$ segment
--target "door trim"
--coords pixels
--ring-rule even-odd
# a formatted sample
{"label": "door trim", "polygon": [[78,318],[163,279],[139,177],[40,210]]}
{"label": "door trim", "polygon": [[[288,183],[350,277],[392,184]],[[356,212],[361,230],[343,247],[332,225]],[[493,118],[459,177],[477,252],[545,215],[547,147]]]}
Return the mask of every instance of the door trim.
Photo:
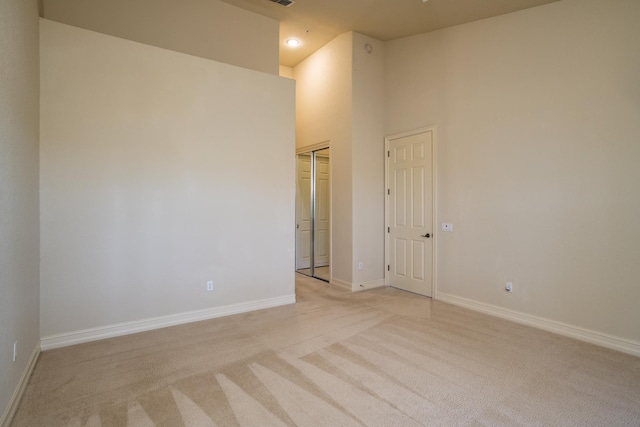
{"label": "door trim", "polygon": [[300,154],[309,153],[313,151],[318,151],[324,149],[331,148],[330,145],[330,140],[326,140],[321,142],[310,145],[305,146],[296,148],[296,154]]}
{"label": "door trim", "polygon": [[385,194],[385,227],[383,231],[385,236],[384,276],[384,282],[385,286],[390,286],[389,281],[389,272],[387,268],[390,264],[389,253],[390,253],[389,242],[389,233],[387,232],[389,225],[389,196],[387,192],[389,188],[389,155],[389,140],[396,139],[431,132],[433,136],[432,141],[432,163],[431,167],[432,179],[432,195],[433,199],[432,208],[432,221],[433,239],[432,262],[432,299],[437,300],[437,256],[438,239],[437,226],[438,222],[437,213],[437,175],[437,125],[420,128],[403,132],[392,134],[385,137],[385,186],[384,190]]}

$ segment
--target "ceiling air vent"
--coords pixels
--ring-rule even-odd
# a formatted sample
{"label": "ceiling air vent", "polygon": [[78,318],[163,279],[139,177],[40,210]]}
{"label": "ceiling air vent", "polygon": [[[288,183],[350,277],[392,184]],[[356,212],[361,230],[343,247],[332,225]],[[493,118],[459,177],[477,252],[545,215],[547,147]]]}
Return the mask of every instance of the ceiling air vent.
{"label": "ceiling air vent", "polygon": [[283,6],[288,7],[294,4],[296,2],[292,0],[270,0],[270,1]]}

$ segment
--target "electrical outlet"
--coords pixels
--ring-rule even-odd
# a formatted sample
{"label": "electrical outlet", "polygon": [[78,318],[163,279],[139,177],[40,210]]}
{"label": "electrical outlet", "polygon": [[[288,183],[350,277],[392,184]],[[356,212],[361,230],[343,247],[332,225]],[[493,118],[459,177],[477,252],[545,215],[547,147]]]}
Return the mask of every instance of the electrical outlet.
{"label": "electrical outlet", "polygon": [[505,290],[508,292],[513,292],[513,286],[512,282],[506,282]]}
{"label": "electrical outlet", "polygon": [[14,363],[17,359],[17,341],[15,341],[13,345],[13,361]]}
{"label": "electrical outlet", "polygon": [[363,270],[364,266],[364,263],[363,262],[359,262],[358,264],[358,268],[359,270]]}
{"label": "electrical outlet", "polygon": [[452,232],[453,230],[453,224],[451,223],[442,223],[442,231],[445,232]]}
{"label": "electrical outlet", "polygon": [[213,281],[207,281],[207,291],[213,291]]}

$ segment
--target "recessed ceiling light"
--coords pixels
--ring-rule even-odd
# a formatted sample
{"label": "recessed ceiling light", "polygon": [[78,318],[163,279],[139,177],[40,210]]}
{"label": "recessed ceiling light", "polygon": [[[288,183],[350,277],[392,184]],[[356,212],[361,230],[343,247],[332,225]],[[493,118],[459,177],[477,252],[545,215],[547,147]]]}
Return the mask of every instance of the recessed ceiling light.
{"label": "recessed ceiling light", "polygon": [[289,39],[286,41],[286,45],[289,47],[298,47],[301,43],[299,40],[295,39]]}

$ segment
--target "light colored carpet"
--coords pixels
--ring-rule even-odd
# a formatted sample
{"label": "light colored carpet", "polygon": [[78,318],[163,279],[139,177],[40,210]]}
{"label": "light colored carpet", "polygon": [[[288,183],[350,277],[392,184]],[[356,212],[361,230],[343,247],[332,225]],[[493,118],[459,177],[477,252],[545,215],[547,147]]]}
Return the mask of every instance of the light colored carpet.
{"label": "light colored carpet", "polygon": [[40,357],[13,426],[83,426],[362,426],[477,425],[640,426],[640,359],[389,288],[352,294],[312,279],[297,275],[298,304],[43,352]]}

